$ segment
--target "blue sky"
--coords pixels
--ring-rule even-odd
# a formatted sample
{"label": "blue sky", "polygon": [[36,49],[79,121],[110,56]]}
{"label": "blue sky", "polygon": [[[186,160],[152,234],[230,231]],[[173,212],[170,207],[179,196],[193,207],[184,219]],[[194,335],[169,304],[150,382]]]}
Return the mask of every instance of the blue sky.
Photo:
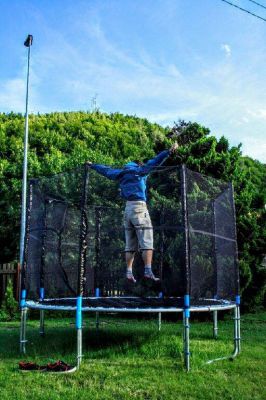
{"label": "blue sky", "polygon": [[[29,108],[32,113],[41,112],[77,110],[91,110],[93,98],[96,94],[96,105],[104,112],[120,112],[147,118],[164,126],[171,125],[180,118],[198,122],[210,128],[212,134],[218,137],[225,135],[232,145],[243,144],[243,153],[266,163],[266,23],[234,8],[218,0],[41,0],[2,0],[0,16],[0,112],[25,111],[25,85],[27,52],[23,42],[29,32],[34,35],[34,43],[32,49],[30,98]],[[231,1],[266,18],[266,11],[247,0],[233,0]],[[260,4],[266,5],[266,0],[260,0]]]}

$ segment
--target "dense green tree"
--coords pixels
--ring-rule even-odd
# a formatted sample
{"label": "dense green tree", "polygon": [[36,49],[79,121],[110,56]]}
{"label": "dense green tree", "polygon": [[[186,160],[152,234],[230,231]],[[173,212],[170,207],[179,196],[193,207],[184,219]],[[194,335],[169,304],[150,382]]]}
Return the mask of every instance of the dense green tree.
{"label": "dense green tree", "polygon": [[202,173],[226,181],[232,181],[234,185],[239,256],[241,287],[245,306],[249,308],[255,307],[262,304],[266,289],[266,272],[265,267],[262,267],[262,260],[265,253],[266,245],[266,166],[259,162],[248,157],[241,157],[241,145],[230,148],[227,139],[222,136],[219,140],[209,135],[209,130],[195,123],[186,123],[180,120],[172,129],[168,135],[173,139],[175,138],[182,147],[176,157],[177,162],[185,162],[189,168]]}
{"label": "dense green tree", "polygon": [[[176,139],[180,145],[179,151],[174,159],[169,160],[169,164],[184,163],[193,170],[227,181],[234,181],[235,192],[241,278],[244,301],[248,304],[256,305],[261,304],[265,291],[265,270],[260,266],[265,248],[265,237],[266,169],[264,164],[241,155],[241,146],[231,147],[225,137],[218,139],[210,135],[210,130],[196,123],[180,121],[171,128],[164,128],[145,119],[118,113],[110,114],[98,112],[83,112],[53,113],[41,115],[30,115],[29,120],[30,139],[29,144],[29,176],[36,177],[68,170],[89,160],[102,163],[121,166],[126,161],[134,159],[144,160],[170,145]],[[20,222],[20,202],[23,150],[24,117],[20,114],[0,114],[0,257],[0,261],[11,261],[18,257],[19,228]]]}
{"label": "dense green tree", "polygon": [[[141,159],[152,156],[154,152],[153,148],[157,146],[165,147],[163,143],[167,141],[165,134],[165,129],[156,124],[151,124],[146,120],[135,117],[126,116],[116,113],[110,115],[98,112],[93,113],[76,112],[54,113],[42,115],[29,115],[29,150],[28,173],[29,177],[37,177],[43,175],[49,175],[69,169],[81,164],[88,160],[115,165],[121,165],[126,161],[132,159]],[[24,119],[21,114],[0,114],[0,242],[1,246],[0,255],[0,262],[9,261],[18,257],[19,225],[21,182],[22,172],[23,152]]]}

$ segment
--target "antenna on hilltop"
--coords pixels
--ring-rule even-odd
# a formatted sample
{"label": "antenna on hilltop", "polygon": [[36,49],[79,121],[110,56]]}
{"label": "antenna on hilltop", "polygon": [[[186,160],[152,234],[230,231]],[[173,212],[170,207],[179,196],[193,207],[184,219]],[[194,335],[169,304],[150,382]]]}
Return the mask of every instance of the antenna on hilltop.
{"label": "antenna on hilltop", "polygon": [[98,110],[97,103],[97,98],[98,94],[97,93],[92,97],[91,102],[91,108],[92,112],[96,112]]}

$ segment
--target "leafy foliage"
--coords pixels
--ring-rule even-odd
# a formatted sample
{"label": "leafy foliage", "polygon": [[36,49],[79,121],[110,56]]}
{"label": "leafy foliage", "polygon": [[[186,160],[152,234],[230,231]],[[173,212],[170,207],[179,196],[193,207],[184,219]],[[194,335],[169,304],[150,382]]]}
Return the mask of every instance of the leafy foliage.
{"label": "leafy foliage", "polygon": [[[265,290],[266,273],[261,264],[265,247],[266,230],[265,225],[265,211],[266,196],[265,192],[266,166],[250,158],[241,156],[241,145],[231,148],[225,136],[217,140],[208,129],[196,123],[178,121],[171,130],[137,117],[124,115],[118,113],[108,114],[97,111],[92,113],[82,112],[66,112],[41,115],[30,115],[29,122],[30,137],[28,175],[34,177],[49,175],[70,169],[88,160],[105,164],[122,165],[127,161],[136,159],[143,160],[151,157],[156,153],[170,146],[174,139],[180,144],[179,152],[168,161],[168,165],[184,163],[192,170],[227,181],[233,181],[235,190],[236,209],[242,291],[245,303],[254,306],[262,303]],[[18,257],[19,228],[20,222],[20,202],[23,150],[24,117],[20,114],[0,114],[0,249],[0,262],[6,262]]]}
{"label": "leafy foliage", "polygon": [[13,287],[12,282],[13,281],[9,280],[7,286],[5,295],[3,303],[1,306],[0,313],[0,321],[8,321],[15,320],[18,316],[18,305],[14,297],[13,292]]}
{"label": "leafy foliage", "polygon": [[252,159],[248,157],[241,157],[241,145],[230,148],[227,139],[222,136],[218,141],[215,137],[209,136],[209,130],[195,123],[187,123],[180,121],[174,127],[168,136],[178,141],[181,146],[179,153],[176,157],[176,161],[185,163],[193,170],[227,181],[232,181],[234,185],[235,195],[236,212],[238,243],[241,285],[244,303],[247,308],[253,308],[262,304],[266,288],[266,270],[262,266],[262,262],[266,247],[266,166],[258,161]]}

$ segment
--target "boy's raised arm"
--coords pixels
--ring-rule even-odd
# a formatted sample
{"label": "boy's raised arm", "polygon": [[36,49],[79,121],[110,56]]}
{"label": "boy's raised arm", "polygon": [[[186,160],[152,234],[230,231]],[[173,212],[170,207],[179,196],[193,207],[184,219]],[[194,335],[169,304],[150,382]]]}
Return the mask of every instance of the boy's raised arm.
{"label": "boy's raised arm", "polygon": [[154,168],[161,165],[162,164],[166,161],[166,159],[178,149],[178,144],[175,142],[171,147],[169,150],[165,150],[161,152],[156,156],[152,159],[151,159],[143,166],[141,168],[143,172],[144,173],[148,173]]}
{"label": "boy's raised arm", "polygon": [[99,164],[94,164],[89,161],[86,163],[94,170],[100,174],[111,180],[116,180],[121,172],[123,170],[119,169],[115,169],[108,166],[103,165]]}

